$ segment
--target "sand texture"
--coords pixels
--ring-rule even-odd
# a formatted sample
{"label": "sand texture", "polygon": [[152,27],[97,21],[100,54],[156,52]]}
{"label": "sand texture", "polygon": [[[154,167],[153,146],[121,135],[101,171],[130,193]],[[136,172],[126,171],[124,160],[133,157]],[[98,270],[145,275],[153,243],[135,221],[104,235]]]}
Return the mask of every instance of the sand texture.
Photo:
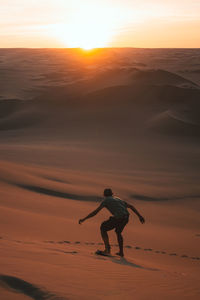
{"label": "sand texture", "polygon": [[[198,299],[200,295],[200,169],[199,165],[200,157],[200,49],[101,49],[89,52],[72,49],[0,49],[0,300],[46,299],[93,300],[133,300],[171,300]],[[78,221],[101,204],[103,189],[110,186],[116,195],[134,205],[146,219],[146,223],[142,225],[133,213],[124,231],[125,258],[95,256],[95,250],[103,248],[99,227],[110,215],[104,208],[97,216],[79,226]],[[109,232],[112,254],[118,251],[117,240],[114,232]]]}

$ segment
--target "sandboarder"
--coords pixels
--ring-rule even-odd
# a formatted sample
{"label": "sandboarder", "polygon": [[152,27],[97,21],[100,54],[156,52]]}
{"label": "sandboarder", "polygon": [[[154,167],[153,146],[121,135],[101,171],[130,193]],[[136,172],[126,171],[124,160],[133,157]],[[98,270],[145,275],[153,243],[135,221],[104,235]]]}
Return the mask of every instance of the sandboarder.
{"label": "sandboarder", "polygon": [[115,228],[115,231],[117,236],[119,247],[119,252],[117,253],[116,254],[122,257],[124,256],[123,245],[123,241],[122,232],[129,220],[129,213],[127,209],[128,208],[129,208],[137,215],[139,219],[142,224],[146,221],[145,220],[136,209],[135,207],[131,205],[117,197],[114,197],[111,189],[109,188],[108,188],[104,190],[104,199],[99,206],[99,207],[92,212],[87,216],[84,218],[79,220],[79,224],[82,224],[85,220],[95,216],[102,208],[106,207],[113,216],[111,216],[108,220],[103,222],[100,227],[102,239],[103,239],[105,245],[105,249],[106,250],[97,252],[97,254],[108,255],[110,254],[110,249],[111,249],[107,232]]}

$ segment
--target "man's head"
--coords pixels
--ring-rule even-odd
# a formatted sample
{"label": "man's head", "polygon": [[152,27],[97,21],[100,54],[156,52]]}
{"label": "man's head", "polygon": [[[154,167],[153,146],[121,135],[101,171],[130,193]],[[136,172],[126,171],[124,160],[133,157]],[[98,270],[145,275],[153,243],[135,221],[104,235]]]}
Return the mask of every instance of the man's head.
{"label": "man's head", "polygon": [[108,188],[104,190],[104,196],[107,197],[114,195],[113,194],[112,190],[109,188]]}

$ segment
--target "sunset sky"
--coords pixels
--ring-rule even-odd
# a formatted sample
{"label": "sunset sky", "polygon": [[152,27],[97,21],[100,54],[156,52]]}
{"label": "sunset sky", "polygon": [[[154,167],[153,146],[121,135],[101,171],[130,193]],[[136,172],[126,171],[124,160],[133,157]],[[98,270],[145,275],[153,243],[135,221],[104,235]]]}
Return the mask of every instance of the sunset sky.
{"label": "sunset sky", "polygon": [[171,47],[196,48],[200,47],[200,0],[88,0],[0,0],[0,47],[79,47],[87,49],[98,47]]}

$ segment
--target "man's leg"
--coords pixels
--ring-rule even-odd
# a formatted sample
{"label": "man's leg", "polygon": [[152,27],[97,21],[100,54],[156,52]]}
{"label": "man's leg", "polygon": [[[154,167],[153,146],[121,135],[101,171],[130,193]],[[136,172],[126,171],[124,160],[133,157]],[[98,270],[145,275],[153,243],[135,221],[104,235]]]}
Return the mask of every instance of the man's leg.
{"label": "man's leg", "polygon": [[119,222],[116,227],[115,231],[116,233],[119,246],[119,252],[116,254],[122,257],[124,256],[123,245],[123,239],[122,232],[124,228],[127,224],[129,220],[129,217],[128,216],[126,217],[119,221]]}
{"label": "man's leg", "polygon": [[113,218],[111,217],[110,216],[109,220],[105,221],[101,224],[100,231],[101,229],[101,234],[103,241],[105,245],[105,251],[106,253],[110,253],[110,248],[111,248],[109,243],[109,239],[107,231],[111,230],[115,228],[115,223],[113,223]]}
{"label": "man's leg", "polygon": [[105,245],[105,251],[106,253],[110,253],[110,247],[109,240],[108,236],[107,231],[105,231],[102,227],[101,230],[101,234],[103,241]]}
{"label": "man's leg", "polygon": [[123,257],[124,256],[123,247],[123,237],[121,233],[122,232],[116,232],[117,236],[117,238],[119,246],[119,252],[117,254]]}

